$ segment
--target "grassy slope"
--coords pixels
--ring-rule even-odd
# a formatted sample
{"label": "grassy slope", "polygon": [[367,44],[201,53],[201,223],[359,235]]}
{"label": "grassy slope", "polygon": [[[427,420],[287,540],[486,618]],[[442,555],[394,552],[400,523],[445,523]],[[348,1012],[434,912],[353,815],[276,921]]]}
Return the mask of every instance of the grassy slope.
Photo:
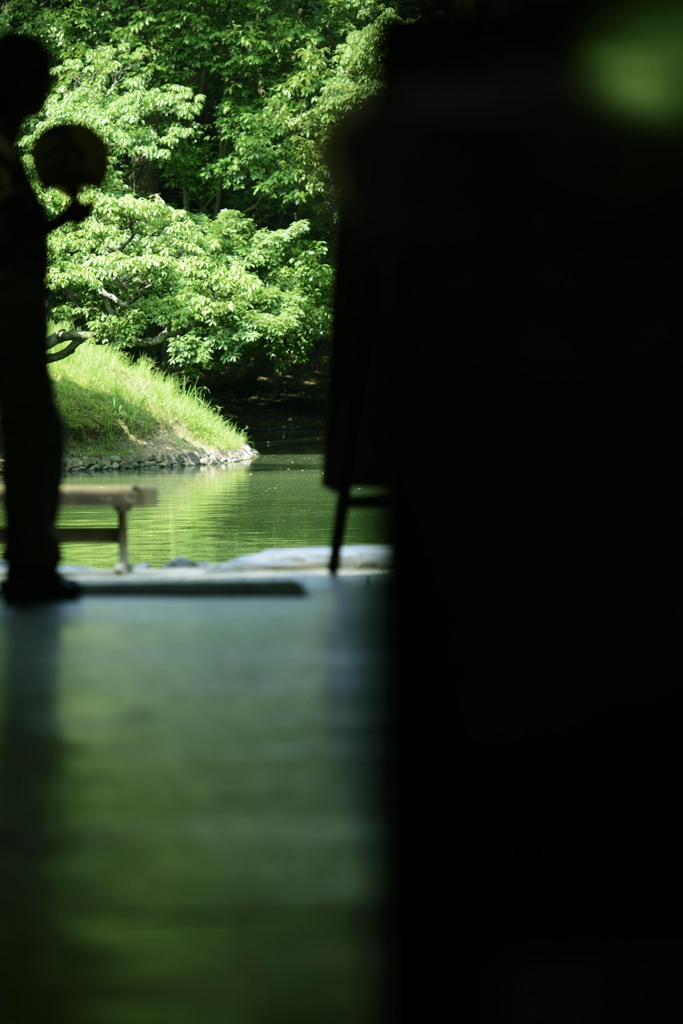
{"label": "grassy slope", "polygon": [[123,353],[111,348],[85,343],[71,357],[50,364],[50,371],[65,430],[65,455],[127,456],[143,449],[158,451],[188,451],[207,448],[236,450],[248,441],[245,433],[228,421],[196,390],[185,388],[174,378],[164,375],[146,358],[134,362]]}

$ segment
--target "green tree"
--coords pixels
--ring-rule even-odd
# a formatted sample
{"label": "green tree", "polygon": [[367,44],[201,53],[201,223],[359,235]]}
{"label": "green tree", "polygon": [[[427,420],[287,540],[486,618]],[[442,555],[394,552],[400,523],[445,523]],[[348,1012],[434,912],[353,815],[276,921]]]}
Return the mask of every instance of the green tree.
{"label": "green tree", "polygon": [[239,211],[223,210],[214,218],[175,209],[156,196],[145,198],[129,194],[122,197],[95,196],[95,215],[77,230],[56,232],[48,281],[53,303],[51,314],[55,329],[70,332],[61,341],[91,340],[134,349],[163,347],[167,362],[177,368],[210,368],[266,355],[277,371],[306,358],[307,353],[328,331],[332,271],[326,260],[326,244],[310,240],[308,223],[302,219],[281,230],[260,229]]}
{"label": "green tree", "polygon": [[[66,227],[52,234],[49,278],[54,332],[49,344],[64,343],[50,358],[72,351],[84,339],[130,348],[155,347],[168,365],[182,369],[214,367],[265,355],[278,370],[304,359],[330,332],[332,300],[332,252],[336,199],[323,156],[329,137],[341,117],[381,87],[383,30],[392,20],[413,15],[412,5],[389,7],[371,0],[190,0],[162,3],[102,0],[95,18],[88,0],[7,0],[0,12],[0,31],[24,31],[41,37],[54,54],[56,85],[43,112],[27,124],[21,143],[28,170],[40,192],[30,157],[35,140],[50,126],[73,120],[95,129],[109,145],[110,166],[103,188],[85,198],[94,203],[94,216],[77,228]],[[66,201],[59,192],[41,192],[48,212],[55,215]]]}

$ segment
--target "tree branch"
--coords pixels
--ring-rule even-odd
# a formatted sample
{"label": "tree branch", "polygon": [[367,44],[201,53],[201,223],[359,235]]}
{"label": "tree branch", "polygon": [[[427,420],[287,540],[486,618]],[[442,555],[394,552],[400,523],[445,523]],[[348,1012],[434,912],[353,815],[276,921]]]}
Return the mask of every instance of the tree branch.
{"label": "tree branch", "polygon": [[114,294],[105,290],[104,288],[98,288],[96,293],[103,298],[106,311],[111,314],[115,314],[118,309],[125,309],[129,307],[129,302],[122,300]]}
{"label": "tree branch", "polygon": [[170,328],[166,327],[156,335],[151,337],[143,338],[135,342],[136,347],[140,347],[144,348],[153,347],[164,343],[171,335]]}
{"label": "tree branch", "polygon": [[147,282],[141,286],[137,292],[130,298],[125,300],[101,287],[97,289],[97,294],[101,296],[104,300],[105,309],[109,314],[114,315],[119,311],[127,309],[132,305],[147,291],[152,287],[153,282]]}
{"label": "tree branch", "polygon": [[51,362],[60,360],[70,355],[83,343],[91,337],[91,333],[86,331],[70,330],[60,330],[46,337],[46,349],[51,349],[60,342],[65,341],[70,343],[55,353],[47,353],[46,362]]}

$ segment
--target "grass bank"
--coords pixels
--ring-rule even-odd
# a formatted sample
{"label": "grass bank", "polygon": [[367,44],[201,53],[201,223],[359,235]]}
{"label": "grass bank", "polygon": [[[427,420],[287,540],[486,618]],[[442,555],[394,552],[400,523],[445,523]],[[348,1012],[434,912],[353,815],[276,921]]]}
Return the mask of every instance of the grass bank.
{"label": "grass bank", "polygon": [[64,423],[66,456],[127,457],[148,450],[178,452],[210,448],[236,450],[249,441],[247,435],[228,420],[198,391],[163,373],[147,357],[134,361],[123,353],[112,348],[84,343],[71,357],[48,364],[57,402]]}

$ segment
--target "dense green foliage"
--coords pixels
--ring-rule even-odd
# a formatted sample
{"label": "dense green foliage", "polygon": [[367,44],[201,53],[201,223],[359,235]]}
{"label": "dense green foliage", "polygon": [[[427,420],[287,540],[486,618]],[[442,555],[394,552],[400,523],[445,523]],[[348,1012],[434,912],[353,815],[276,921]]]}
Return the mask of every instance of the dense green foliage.
{"label": "dense green foliage", "polygon": [[7,0],[0,12],[0,31],[28,32],[44,40],[55,59],[55,86],[42,112],[26,124],[21,143],[29,173],[50,214],[55,214],[67,203],[61,192],[40,189],[30,157],[35,141],[46,128],[65,121],[84,124],[98,132],[109,146],[110,166],[103,188],[82,194],[94,207],[94,215],[79,226],[65,226],[52,234],[49,279],[53,328],[84,332],[98,343],[133,349],[146,348],[179,369],[215,367],[266,355],[277,370],[302,360],[329,332],[331,320],[335,199],[324,156],[330,134],[343,115],[382,86],[382,31],[391,21],[415,17],[415,3],[394,0],[391,7],[373,0],[156,0],[100,0],[95,13],[89,0]]}

